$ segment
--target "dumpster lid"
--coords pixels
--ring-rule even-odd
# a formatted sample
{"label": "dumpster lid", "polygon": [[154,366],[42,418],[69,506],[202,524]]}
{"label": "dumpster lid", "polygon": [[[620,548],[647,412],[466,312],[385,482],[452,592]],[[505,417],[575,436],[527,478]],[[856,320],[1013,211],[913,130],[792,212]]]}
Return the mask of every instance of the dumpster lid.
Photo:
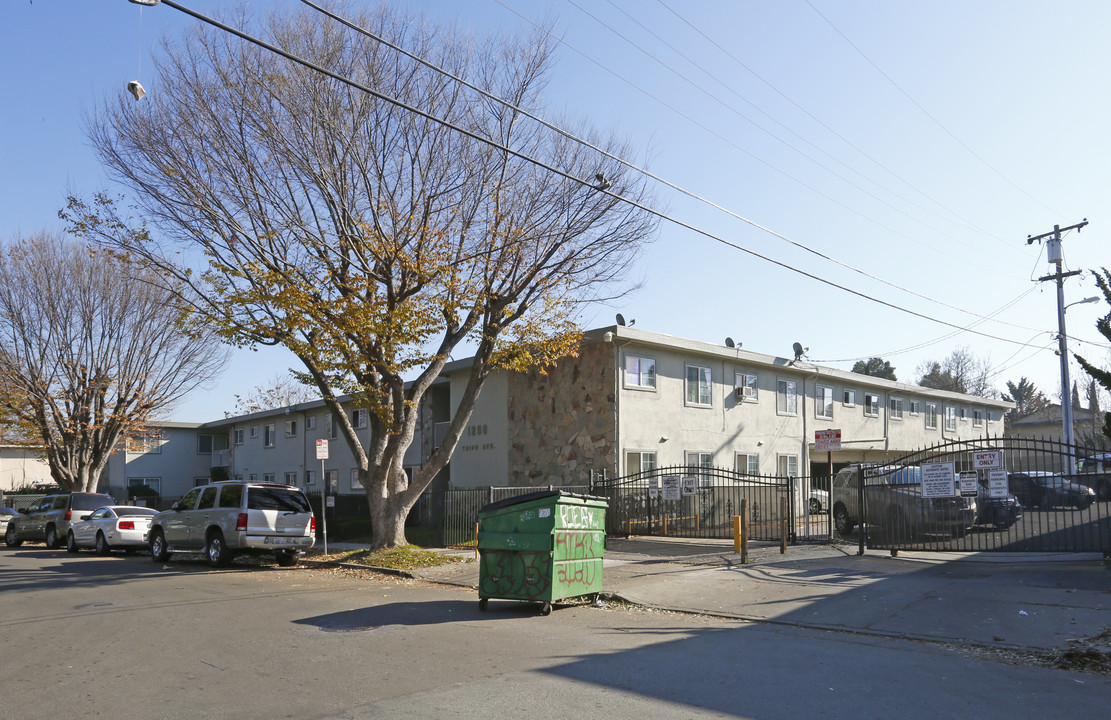
{"label": "dumpster lid", "polygon": [[517,504],[529,502],[549,497],[557,497],[599,501],[608,503],[608,498],[584,494],[573,493],[560,490],[544,490],[520,495],[493,502],[479,508],[479,512],[483,513]]}

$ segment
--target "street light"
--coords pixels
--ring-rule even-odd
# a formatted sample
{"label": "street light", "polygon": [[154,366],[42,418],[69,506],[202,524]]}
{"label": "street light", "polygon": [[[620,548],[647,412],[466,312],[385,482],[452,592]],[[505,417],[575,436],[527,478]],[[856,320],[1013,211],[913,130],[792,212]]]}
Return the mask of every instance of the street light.
{"label": "street light", "polygon": [[1094,296],[1059,307],[1059,344],[1061,383],[1061,393],[1063,433],[1063,440],[1066,446],[1067,460],[1067,471],[1069,476],[1075,475],[1075,459],[1073,451],[1074,439],[1074,430],[1069,375],[1067,349],[1067,337],[1065,327],[1065,313],[1070,306],[1097,302],[1099,298]]}

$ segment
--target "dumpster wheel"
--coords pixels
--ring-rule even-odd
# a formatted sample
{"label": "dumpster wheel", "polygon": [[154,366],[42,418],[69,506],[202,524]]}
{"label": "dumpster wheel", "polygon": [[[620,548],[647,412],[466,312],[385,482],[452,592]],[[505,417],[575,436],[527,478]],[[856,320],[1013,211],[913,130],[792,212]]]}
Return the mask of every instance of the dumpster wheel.
{"label": "dumpster wheel", "polygon": [[551,614],[552,610],[552,606],[550,602],[546,602],[542,605],[541,612],[541,616],[547,616]]}
{"label": "dumpster wheel", "polygon": [[478,605],[480,611],[486,612],[488,603],[488,598],[480,598]]}

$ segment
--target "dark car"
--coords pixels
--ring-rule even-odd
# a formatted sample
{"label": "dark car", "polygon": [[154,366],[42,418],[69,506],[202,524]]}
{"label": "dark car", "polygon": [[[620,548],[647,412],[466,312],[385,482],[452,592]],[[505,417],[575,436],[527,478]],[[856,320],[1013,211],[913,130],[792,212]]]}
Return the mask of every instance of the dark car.
{"label": "dark car", "polygon": [[1050,508],[1055,507],[1073,507],[1079,509],[1087,509],[1095,500],[1095,492],[1089,487],[1071,482],[1059,475],[1038,471],[1009,473],[1008,478],[1010,490],[1024,507]]}
{"label": "dark car", "polygon": [[1016,523],[1022,516],[1022,507],[1016,495],[1010,494],[1000,497],[992,497],[990,491],[987,479],[981,479],[979,484],[976,503],[977,509],[976,524],[981,525],[991,525],[998,530],[1007,529]]}
{"label": "dark car", "polygon": [[4,537],[6,546],[17,547],[25,541],[40,541],[45,543],[48,548],[58,548],[67,536],[71,523],[81,520],[84,516],[103,506],[116,504],[114,498],[107,494],[75,492],[49,495],[38,500],[8,523]]}

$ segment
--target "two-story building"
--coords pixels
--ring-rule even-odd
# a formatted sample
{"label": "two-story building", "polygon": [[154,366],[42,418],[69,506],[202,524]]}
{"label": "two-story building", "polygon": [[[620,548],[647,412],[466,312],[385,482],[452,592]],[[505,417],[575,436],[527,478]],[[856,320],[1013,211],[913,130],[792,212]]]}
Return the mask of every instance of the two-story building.
{"label": "two-story building", "polygon": [[[816,365],[805,360],[761,354],[734,347],[689,340],[619,325],[587,332],[579,357],[565,359],[547,372],[495,372],[489,377],[448,467],[435,484],[440,487],[586,485],[592,471],[614,477],[666,465],[716,466],[754,474],[798,475],[827,473],[831,456],[814,450],[815,431],[839,429],[842,449],[832,454],[833,469],[851,462],[884,462],[943,441],[1002,436],[1004,414],[1012,405],[1005,401],[934,390]],[[321,400],[194,425],[190,440],[181,435],[181,458],[161,444],[158,456],[128,453],[123,467],[112,465],[112,486],[157,482],[163,495],[178,495],[210,476],[212,466],[224,477],[295,484],[317,493],[325,482],[337,493],[361,493],[354,459]],[[404,461],[407,468],[417,469],[436,446],[466,386],[470,360],[450,363],[424,400],[424,422]],[[345,410],[369,442],[366,410],[346,402]],[[328,441],[327,459],[318,459],[318,440]]]}

